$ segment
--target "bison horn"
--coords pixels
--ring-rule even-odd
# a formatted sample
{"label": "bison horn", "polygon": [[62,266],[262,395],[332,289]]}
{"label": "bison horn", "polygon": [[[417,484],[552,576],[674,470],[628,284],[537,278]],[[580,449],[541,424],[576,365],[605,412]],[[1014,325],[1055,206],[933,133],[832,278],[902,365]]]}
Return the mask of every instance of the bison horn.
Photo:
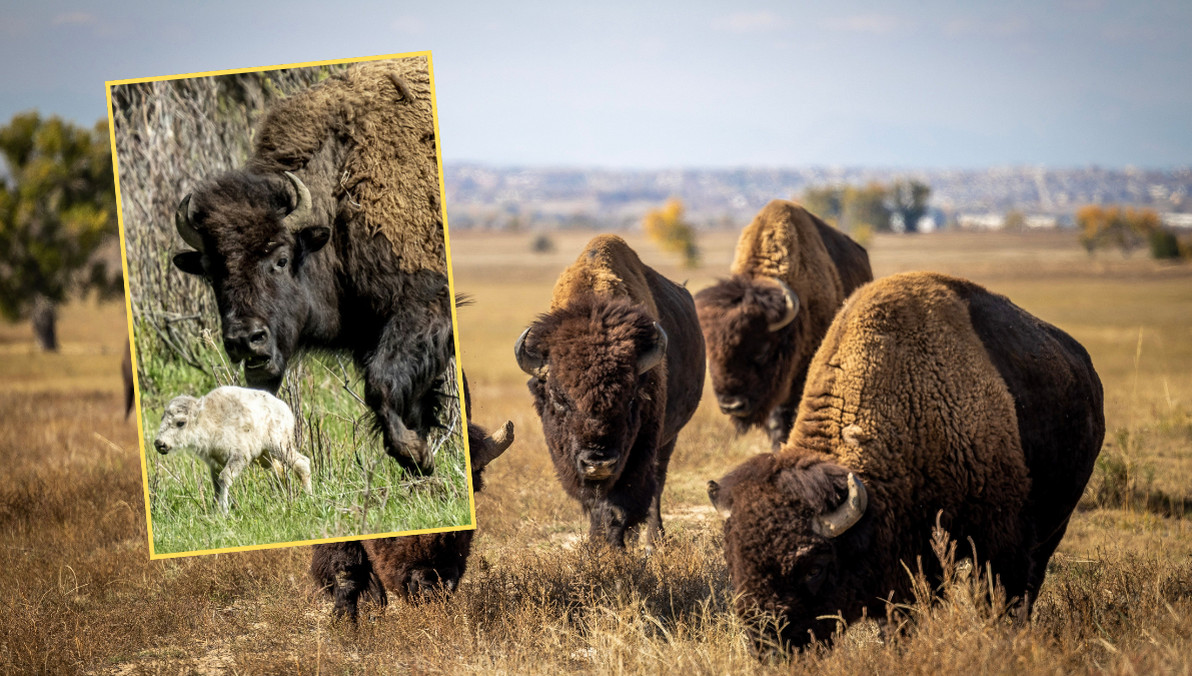
{"label": "bison horn", "polygon": [[665,355],[668,342],[668,338],[665,331],[658,322],[653,323],[657,333],[655,344],[638,358],[637,367],[637,375],[642,374],[654,367],[661,361]]}
{"label": "bison horn", "polygon": [[306,224],[312,211],[312,203],[310,191],[300,179],[290,172],[285,171],[284,174],[292,184],[297,194],[297,206],[283,218],[283,224],[287,230],[296,230]]}
{"label": "bison horn", "polygon": [[861,481],[852,472],[847,474],[847,484],[848,492],[846,500],[838,507],[832,511],[814,516],[812,523],[814,532],[826,538],[836,537],[844,533],[857,523],[865,512],[867,504],[867,492]]}
{"label": "bison horn", "polygon": [[547,368],[545,362],[529,355],[525,349],[525,342],[527,335],[532,327],[525,329],[519,337],[514,346],[514,351],[518,364],[522,371],[541,380],[545,380]]}
{"label": "bison horn", "polygon": [[771,332],[778,331],[791,323],[796,317],[799,311],[799,300],[795,293],[786,283],[779,279],[773,278],[780,288],[785,297],[786,311],[784,316],[779,320],[769,325],[767,329]]}
{"label": "bison horn", "polygon": [[495,431],[486,441],[483,448],[478,450],[472,449],[472,468],[476,471],[481,470],[507,450],[514,440],[514,424],[508,420],[503,427]]}
{"label": "bison horn", "polygon": [[191,195],[189,192],[181,201],[177,208],[175,215],[175,225],[178,233],[184,241],[198,251],[204,251],[203,242],[198,231],[195,228],[192,222],[190,201]]}

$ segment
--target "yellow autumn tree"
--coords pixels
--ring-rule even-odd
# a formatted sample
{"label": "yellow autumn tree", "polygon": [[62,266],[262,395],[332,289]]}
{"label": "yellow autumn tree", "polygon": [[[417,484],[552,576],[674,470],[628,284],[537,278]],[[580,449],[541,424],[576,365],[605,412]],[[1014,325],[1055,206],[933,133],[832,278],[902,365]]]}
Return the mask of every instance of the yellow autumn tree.
{"label": "yellow autumn tree", "polygon": [[646,214],[643,222],[645,231],[651,240],[668,252],[679,253],[683,258],[684,267],[695,268],[699,263],[699,251],[693,226],[683,220],[684,208],[682,202],[677,198],[670,198],[661,209],[653,209]]}

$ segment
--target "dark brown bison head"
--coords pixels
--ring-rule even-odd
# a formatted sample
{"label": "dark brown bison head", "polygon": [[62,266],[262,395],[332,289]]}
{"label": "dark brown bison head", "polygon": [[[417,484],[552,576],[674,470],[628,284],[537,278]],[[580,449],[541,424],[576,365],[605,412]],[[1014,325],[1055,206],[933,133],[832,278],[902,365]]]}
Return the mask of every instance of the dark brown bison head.
{"label": "dark brown bison head", "polygon": [[331,228],[312,223],[312,199],[306,186],[293,174],[269,175],[237,171],[224,174],[181,200],[174,221],[180,236],[196,250],[176,254],[174,264],[184,272],[205,276],[214,290],[221,320],[224,346],[232,362],[243,363],[248,385],[275,392],[281,383],[289,359],[299,347],[302,332],[314,332],[314,326],[335,307],[332,274],[314,274],[310,259],[330,241]]}
{"label": "dark brown bison head", "polygon": [[515,342],[517,364],[534,378],[528,382],[550,451],[573,462],[578,481],[610,485],[621,475],[649,402],[648,373],[666,357],[667,337],[663,329],[641,307],[625,301],[584,298],[541,317]]}
{"label": "dark brown bison head", "polygon": [[751,628],[751,638],[758,653],[770,652],[776,643],[772,629],[757,631],[764,621],[782,624],[781,636],[787,649],[801,649],[813,640],[826,641],[838,625],[834,618],[840,613],[849,622],[859,617],[862,606],[874,601],[868,581],[873,564],[869,552],[871,541],[866,488],[856,476],[834,463],[812,458],[797,464],[794,457],[764,454],[751,458],[717,482],[709,481],[708,493],[715,508],[724,516],[725,556],[730,571],[738,612]]}
{"label": "dark brown bison head", "polygon": [[709,372],[721,411],[730,416],[740,433],[752,426],[764,424],[772,409],[781,403],[789,391],[796,360],[799,331],[795,326],[799,309],[798,297],[787,285],[775,278],[738,275],[699,292],[695,298],[697,311],[706,346]]}

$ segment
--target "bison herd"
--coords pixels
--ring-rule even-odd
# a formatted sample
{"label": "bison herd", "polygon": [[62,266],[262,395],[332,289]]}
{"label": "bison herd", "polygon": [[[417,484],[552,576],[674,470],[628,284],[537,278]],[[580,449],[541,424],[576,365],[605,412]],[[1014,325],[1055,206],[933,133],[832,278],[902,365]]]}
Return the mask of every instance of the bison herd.
{"label": "bison herd", "polygon": [[[702,395],[706,362],[717,404],[739,433],[761,428],[774,449],[739,463],[708,486],[709,498],[724,520],[724,546],[738,611],[745,617],[774,616],[792,650],[829,637],[840,617],[884,616],[887,599],[903,595],[918,559],[933,560],[928,536],[936,521],[990,565],[1019,617],[1027,617],[1095,462],[1104,434],[1102,387],[1086,351],[1067,334],[969,281],[931,273],[907,273],[874,281],[866,250],[795,203],[774,200],[744,229],[729,277],[695,295],[643,263],[621,237],[594,237],[553,286],[549,308],[518,336],[514,347],[560,484],[588,517],[589,546],[622,548],[640,526],[643,546],[654,548],[662,532],[662,498],[672,454]],[[192,249],[174,257],[178,269],[205,277],[215,292],[226,350],[252,387],[275,391],[293,354],[304,348],[348,350],[360,369],[386,452],[414,473],[432,471],[424,434],[435,422],[443,376],[453,352],[436,162],[407,162],[391,173],[396,157],[433,158],[432,136],[421,135],[427,109],[413,102],[428,95],[428,75],[387,62],[354,67],[271,110],[258,131],[254,156],[244,167],[208,180],[180,201],[174,226]],[[388,590],[404,599],[459,585],[473,536],[468,531],[317,545],[310,573],[341,615],[357,618],[360,597],[385,604]],[[237,463],[286,464],[308,481],[307,460],[265,431],[212,471],[221,497]],[[163,421],[160,450],[200,443],[182,434],[219,435],[204,426],[209,398],[172,402]],[[491,436],[472,422],[468,436],[477,491],[483,468],[514,441],[511,421]]]}

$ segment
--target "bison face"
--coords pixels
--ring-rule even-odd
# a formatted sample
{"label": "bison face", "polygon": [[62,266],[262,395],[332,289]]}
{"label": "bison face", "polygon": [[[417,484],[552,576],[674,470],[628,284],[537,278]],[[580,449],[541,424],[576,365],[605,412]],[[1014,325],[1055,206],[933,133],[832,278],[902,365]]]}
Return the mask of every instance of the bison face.
{"label": "bison face", "polygon": [[797,357],[799,301],[793,291],[777,279],[738,275],[697,293],[695,298],[698,315],[706,345],[709,372],[721,411],[730,416],[740,433],[752,426],[764,424],[773,408],[781,403],[791,388]]}
{"label": "bison face", "polygon": [[737,610],[747,624],[756,650],[762,654],[776,649],[775,632],[778,628],[786,649],[802,649],[810,642],[827,640],[836,628],[839,613],[849,622],[859,617],[861,606],[871,601],[863,572],[869,564],[870,525],[860,522],[866,510],[866,489],[854,475],[838,465],[810,460],[808,465],[784,466],[779,457],[764,453],[751,459],[717,482],[709,482],[709,498],[724,517],[725,554],[737,600]]}
{"label": "bison face", "polygon": [[535,377],[528,382],[546,439],[561,471],[573,471],[580,482],[612,483],[621,475],[648,406],[652,406],[652,370],[664,359],[667,339],[665,332],[642,308],[629,302],[593,299],[579,300],[540,318],[520,336],[514,349],[521,368]]}
{"label": "bison face", "polygon": [[170,402],[164,412],[160,427],[153,443],[156,450],[161,454],[166,455],[172,450],[185,445],[188,427],[195,412],[198,400],[194,397],[184,395],[175,398]]}
{"label": "bison face", "polygon": [[288,362],[299,346],[300,338],[325,307],[336,306],[332,293],[312,275],[310,258],[328,244],[330,228],[311,224],[312,202],[307,188],[292,173],[274,177],[233,171],[183,199],[176,213],[176,228],[185,241],[197,249],[175,255],[174,264],[184,272],[205,276],[214,290],[221,319],[224,347],[232,362],[242,363],[248,385],[273,392],[279,389]]}

